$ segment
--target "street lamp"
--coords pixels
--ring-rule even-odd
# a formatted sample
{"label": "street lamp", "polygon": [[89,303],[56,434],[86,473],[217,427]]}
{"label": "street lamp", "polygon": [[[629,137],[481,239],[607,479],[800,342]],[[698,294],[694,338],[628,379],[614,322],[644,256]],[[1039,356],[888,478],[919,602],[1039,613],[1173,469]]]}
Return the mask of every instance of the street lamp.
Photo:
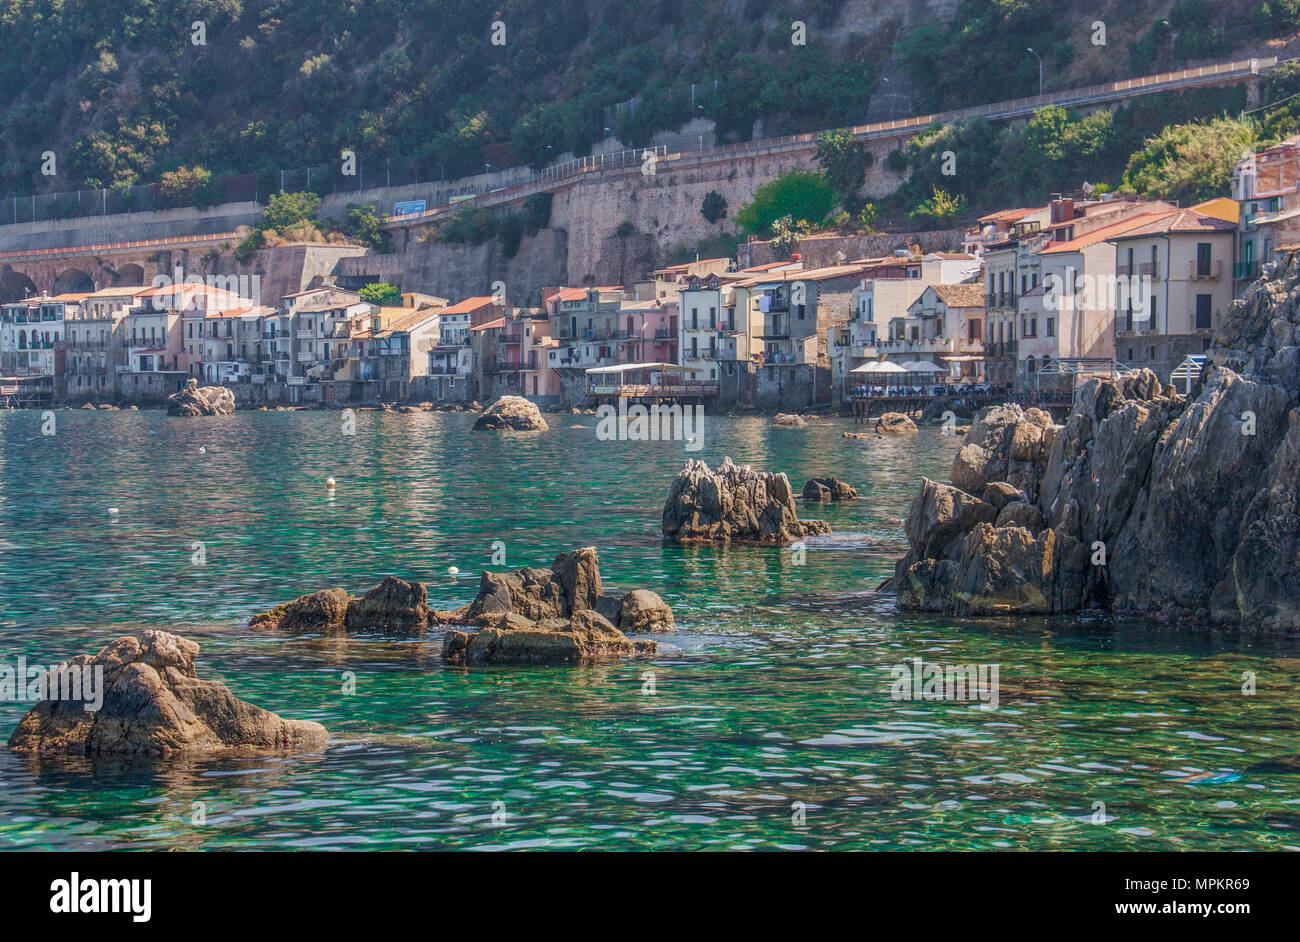
{"label": "street lamp", "polygon": [[1038,61],[1039,71],[1039,96],[1043,96],[1043,63],[1040,55],[1031,47],[1027,47],[1027,51],[1031,52]]}

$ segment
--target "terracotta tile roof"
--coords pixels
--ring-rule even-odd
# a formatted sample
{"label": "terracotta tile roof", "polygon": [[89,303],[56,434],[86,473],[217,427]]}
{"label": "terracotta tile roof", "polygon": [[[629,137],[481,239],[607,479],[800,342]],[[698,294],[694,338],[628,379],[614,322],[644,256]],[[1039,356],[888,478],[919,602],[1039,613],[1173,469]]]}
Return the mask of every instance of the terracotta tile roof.
{"label": "terracotta tile roof", "polygon": [[484,331],[489,329],[500,328],[505,325],[505,318],[501,317],[486,323],[470,328],[472,332]]}
{"label": "terracotta tile roof", "polygon": [[929,286],[934,290],[936,295],[946,306],[956,308],[984,307],[984,285],[972,283],[958,283],[956,284],[937,284]]}
{"label": "terracotta tile roof", "polygon": [[1234,232],[1238,229],[1236,223],[1198,212],[1192,209],[1183,209],[1175,211],[1138,228],[1129,230],[1121,234],[1116,238],[1133,238],[1170,233],[1201,233]]}
{"label": "terracotta tile roof", "polygon": [[77,303],[83,301],[90,296],[90,293],[65,293],[51,297],[45,300],[51,301],[69,303]]}
{"label": "terracotta tile roof", "polygon": [[427,310],[427,309],[410,313],[396,320],[383,329],[381,333],[407,332],[436,319],[440,312],[436,310]]}
{"label": "terracotta tile roof", "polygon": [[1075,239],[1063,242],[1052,243],[1039,250],[1039,255],[1047,255],[1074,252],[1127,233],[1131,230],[1150,224],[1178,212],[1172,211],[1145,213],[1094,229]]}
{"label": "terracotta tile roof", "polygon": [[465,299],[442,309],[438,313],[445,314],[469,314],[481,308],[499,302],[495,296],[476,296]]}

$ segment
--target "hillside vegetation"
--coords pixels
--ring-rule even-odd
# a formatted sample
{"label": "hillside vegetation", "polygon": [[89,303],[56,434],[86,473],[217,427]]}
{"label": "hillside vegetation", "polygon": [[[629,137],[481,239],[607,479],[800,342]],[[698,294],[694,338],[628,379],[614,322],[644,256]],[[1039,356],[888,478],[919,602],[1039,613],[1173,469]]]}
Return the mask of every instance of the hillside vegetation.
{"label": "hillside vegetation", "polygon": [[[767,135],[863,122],[883,64],[892,55],[915,86],[917,109],[948,107],[1036,92],[1037,64],[1024,47],[1032,44],[1044,54],[1048,89],[1114,78],[1227,53],[1261,37],[1291,34],[1300,15],[1300,0],[1185,0],[1172,4],[1150,0],[964,0],[950,24],[919,22],[902,31],[905,0],[655,0],[500,0],[493,6],[466,0],[5,0],[0,3],[0,40],[7,62],[0,74],[0,195],[161,182],[163,198],[204,204],[219,198],[218,177],[256,172],[265,192],[277,186],[280,169],[318,167],[310,188],[330,187],[343,150],[354,151],[362,167],[396,169],[404,178],[429,180],[522,164],[542,165],[567,152],[581,155],[609,134],[634,147],[697,116],[714,120],[722,141],[749,139],[758,120]],[[1108,45],[1101,51],[1090,42],[1089,24],[1100,15],[1109,23]],[[54,175],[42,174],[47,151],[57,156]]]}

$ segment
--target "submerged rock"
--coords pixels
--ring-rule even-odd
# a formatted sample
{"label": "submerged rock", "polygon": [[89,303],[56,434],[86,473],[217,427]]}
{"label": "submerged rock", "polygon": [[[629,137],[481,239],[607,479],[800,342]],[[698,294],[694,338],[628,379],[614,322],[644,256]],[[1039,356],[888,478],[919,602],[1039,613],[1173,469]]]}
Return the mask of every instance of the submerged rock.
{"label": "submerged rock", "polygon": [[199,679],[193,662],[200,648],[194,641],[152,629],[139,638],[127,636],[114,641],[94,656],[83,655],[66,663],[68,669],[102,670],[103,700],[99,710],[86,711],[86,700],[46,700],[25,714],[8,743],[10,750],[23,754],[126,755],[159,756],[184,752],[208,752],[231,748],[275,750],[320,748],[327,740],[327,731],[315,722],[288,720],[236,698],[221,682]]}
{"label": "submerged rock", "polygon": [[536,405],[527,399],[519,396],[502,396],[476,420],[473,426],[474,430],[526,431],[545,430],[549,428]]}
{"label": "submerged rock", "polygon": [[857,490],[850,485],[835,477],[809,479],[805,484],[802,491],[803,499],[808,501],[847,500],[857,499]]}
{"label": "submerged rock", "polygon": [[773,418],[772,423],[774,426],[787,427],[801,427],[806,425],[807,421],[803,416],[796,414],[777,413]]}
{"label": "submerged rock", "polygon": [[235,402],[233,391],[223,386],[211,386],[199,387],[195,378],[189,378],[183,390],[168,397],[167,401],[167,414],[173,416],[197,417],[234,414]]}
{"label": "submerged rock", "polygon": [[267,612],[256,615],[249,622],[251,628],[293,631],[315,631],[344,628],[349,604],[352,600],[351,596],[341,588],[332,588],[312,593],[280,605]]}
{"label": "submerged rock", "polygon": [[1210,350],[1192,399],[1184,400],[1149,371],[1085,383],[1063,427],[1041,414],[1006,405],[983,411],[972,426],[951,470],[952,485],[970,497],[1001,505],[993,522],[977,521],[956,535],[926,526],[924,486],[908,517],[909,553],[897,563],[895,580],[902,608],[952,612],[1065,612],[1088,608],[1157,615],[1205,624],[1288,632],[1300,632],[1300,347],[1295,344],[1295,327],[1300,324],[1300,266],[1292,254],[1266,271],[1244,300],[1235,301]]}
{"label": "submerged rock", "polygon": [[822,521],[798,521],[789,481],[784,473],[756,472],[749,466],[737,467],[728,456],[714,472],[703,461],[690,461],[675,478],[663,510],[662,529],[665,540],[682,543],[743,542],[787,545],[805,536],[830,533],[829,527]]}

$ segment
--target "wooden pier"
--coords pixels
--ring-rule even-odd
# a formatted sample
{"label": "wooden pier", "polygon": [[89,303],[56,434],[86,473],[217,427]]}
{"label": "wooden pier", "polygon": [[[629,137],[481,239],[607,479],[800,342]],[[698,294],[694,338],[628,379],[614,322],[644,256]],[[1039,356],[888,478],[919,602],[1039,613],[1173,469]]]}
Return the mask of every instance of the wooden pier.
{"label": "wooden pier", "polygon": [[54,397],[54,381],[52,376],[0,377],[0,408],[8,409],[25,408],[48,408],[52,406]]}

